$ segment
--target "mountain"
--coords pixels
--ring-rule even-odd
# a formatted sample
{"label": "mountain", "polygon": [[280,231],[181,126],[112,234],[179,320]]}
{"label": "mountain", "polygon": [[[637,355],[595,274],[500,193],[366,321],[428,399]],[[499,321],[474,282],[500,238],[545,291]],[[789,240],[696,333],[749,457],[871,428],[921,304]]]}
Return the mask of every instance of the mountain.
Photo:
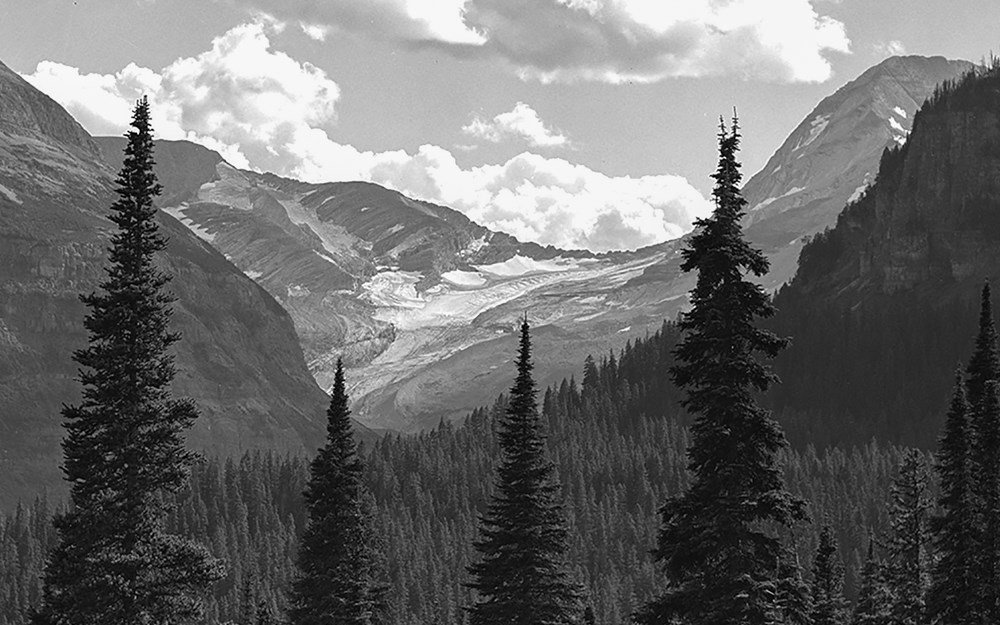
{"label": "mountain", "polygon": [[[105,218],[114,196],[114,178],[122,155],[103,155],[97,143],[58,105],[0,63],[0,476],[0,508],[19,497],[60,485],[60,405],[80,399],[72,352],[87,342],[82,325],[85,310],[77,295],[94,290],[103,276],[107,243],[113,224]],[[232,454],[259,447],[296,452],[316,447],[321,442],[326,397],[309,374],[289,315],[269,294],[173,217],[161,212],[161,226],[169,238],[169,247],[157,260],[174,278],[169,288],[178,296],[173,325],[184,337],[175,349],[179,372],[173,386],[174,393],[195,398],[203,413],[188,437],[193,447],[213,453]],[[176,195],[173,184],[202,165],[194,160],[173,161],[158,155],[175,176],[168,182],[167,197]]]}
{"label": "mountain", "polygon": [[[312,373],[321,385],[329,385],[336,356],[345,355],[356,416],[372,427],[415,431],[465,414],[510,385],[509,358],[517,319],[527,311],[537,330],[537,370],[546,384],[573,373],[584,356],[621,346],[629,336],[645,335],[683,308],[694,278],[679,271],[682,239],[632,252],[597,254],[544,247],[484,228],[453,209],[412,199],[368,182],[313,184],[236,169],[213,152],[188,142],[158,142],[159,174],[173,190],[161,206],[254,279],[290,312]],[[824,100],[794,132],[763,169],[747,183],[749,237],[766,250],[774,265],[766,286],[777,287],[794,274],[801,241],[830,225],[844,204],[876,171],[881,150],[905,134],[914,111],[936,84],[972,65],[940,58],[902,57],[884,61]],[[109,164],[120,154],[121,138],[99,138],[97,143]]]}
{"label": "mountain", "polygon": [[874,178],[883,149],[903,143],[910,130],[914,114],[940,83],[955,78],[973,67],[972,63],[936,57],[907,56],[889,58],[866,71],[825,99],[800,123],[758,173],[748,180],[743,193],[748,202],[747,237],[767,252],[772,259],[772,270],[764,280],[767,288],[777,288],[789,280],[795,272],[799,251],[808,237],[833,225],[838,214],[848,202],[857,198]]}
{"label": "mountain", "polygon": [[793,346],[775,362],[783,383],[772,395],[773,406],[814,433],[835,425],[856,440],[878,436],[924,446],[932,446],[941,424],[956,364],[968,361],[977,324],[979,290],[986,278],[996,284],[1000,271],[1000,65],[977,70],[939,90],[915,115],[907,142],[884,152],[875,182],[840,214],[834,227],[804,246],[797,276],[775,299],[780,312],[773,322],[778,331],[795,336]]}
{"label": "mountain", "polygon": [[[631,283],[650,265],[672,255],[677,247],[672,243],[636,252],[603,254],[547,248],[481,227],[453,209],[411,199],[369,182],[313,184],[237,169],[212,152],[187,142],[157,142],[158,175],[173,191],[163,198],[162,208],[219,251],[274,296],[291,314],[310,367],[320,385],[329,385],[336,357],[345,356],[355,413],[368,426],[417,431],[444,418],[460,417],[509,386],[512,373],[505,365],[512,350],[517,319],[527,311],[539,328],[539,367],[547,381],[571,374],[590,350],[606,351],[624,342],[626,334],[653,331],[683,303],[684,292]],[[98,145],[110,163],[120,153],[122,138],[98,138]]]}

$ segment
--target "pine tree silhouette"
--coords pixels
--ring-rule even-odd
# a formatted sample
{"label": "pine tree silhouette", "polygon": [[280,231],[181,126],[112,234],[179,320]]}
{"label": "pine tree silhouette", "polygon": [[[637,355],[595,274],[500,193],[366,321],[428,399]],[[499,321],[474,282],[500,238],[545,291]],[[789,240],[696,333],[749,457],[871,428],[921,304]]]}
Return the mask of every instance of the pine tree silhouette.
{"label": "pine tree silhouette", "polygon": [[307,525],[298,550],[298,576],[294,581],[290,603],[289,620],[292,625],[367,625],[377,621],[381,590],[370,516],[366,504],[362,465],[352,429],[342,361],[338,359],[327,417],[327,442],[310,464],[310,479],[305,490]]}
{"label": "pine tree silhouette", "polygon": [[43,604],[32,620],[35,624],[90,623],[140,624],[193,622],[201,617],[204,595],[223,571],[200,544],[164,532],[164,495],[176,493],[184,486],[193,457],[183,446],[183,433],[199,415],[191,401],[171,399],[168,387],[176,372],[169,349],[180,337],[168,330],[174,298],[164,289],[171,278],[155,267],[154,255],[167,245],[158,231],[153,200],[162,191],[153,171],[153,150],[148,103],[144,97],[135,107],[122,169],[117,179],[119,199],[112,205],[110,218],[118,227],[109,247],[110,261],[100,292],[81,297],[90,310],[83,323],[89,333],[89,346],[74,353],[83,387],[82,404],[64,407],[63,469],[71,490],[71,509],[54,520],[60,541],[51,555],[44,576]]}
{"label": "pine tree silhouette", "polygon": [[929,519],[937,557],[932,570],[932,582],[928,597],[929,616],[932,621],[960,625],[977,623],[977,606],[979,602],[975,565],[978,555],[976,551],[977,537],[975,519],[976,509],[972,479],[971,446],[967,405],[962,374],[958,370],[955,377],[955,386],[936,458],[935,469],[939,477],[940,487],[938,499],[939,514]]}
{"label": "pine tree silhouette", "polygon": [[974,576],[977,581],[975,611],[988,622],[1000,622],[1000,534],[1000,429],[1000,400],[990,386],[1000,380],[1000,356],[992,310],[990,285],[987,281],[982,290],[979,330],[976,338],[974,351],[967,368],[966,391],[969,410],[969,422],[971,434],[971,469],[975,509],[973,517],[976,525],[975,566]]}
{"label": "pine tree silhouette", "polygon": [[688,453],[692,482],[687,491],[666,501],[661,510],[662,524],[654,557],[665,566],[667,590],[636,614],[643,625],[746,623],[766,623],[777,609],[776,593],[783,548],[780,539],[765,527],[787,527],[805,517],[804,504],[787,493],[777,455],[787,444],[779,425],[755,403],[754,392],[766,390],[776,377],[755,358],[757,353],[773,358],[788,341],[755,326],[756,319],[773,315],[774,309],[764,289],[744,277],[748,272],[761,277],[770,266],[762,251],[752,248],[742,235],[741,219],[746,202],[739,191],[741,176],[736,158],[740,136],[735,118],[730,133],[721,123],[713,216],[696,222],[697,229],[683,253],[683,271],[698,270],[697,284],[691,294],[692,307],[678,322],[685,336],[675,351],[678,363],[672,370],[673,380],[688,393],[683,405],[695,416]]}
{"label": "pine tree silhouette", "polygon": [[537,406],[528,321],[525,317],[521,327],[516,379],[510,391],[506,413],[497,426],[501,458],[497,473],[496,488],[487,512],[480,520],[480,537],[474,544],[482,559],[468,568],[473,579],[469,584],[478,594],[477,602],[469,608],[470,625],[553,625],[579,623],[583,617],[582,590],[571,578],[566,558],[569,547],[568,529],[560,497],[560,487],[553,463],[545,456],[545,442]]}

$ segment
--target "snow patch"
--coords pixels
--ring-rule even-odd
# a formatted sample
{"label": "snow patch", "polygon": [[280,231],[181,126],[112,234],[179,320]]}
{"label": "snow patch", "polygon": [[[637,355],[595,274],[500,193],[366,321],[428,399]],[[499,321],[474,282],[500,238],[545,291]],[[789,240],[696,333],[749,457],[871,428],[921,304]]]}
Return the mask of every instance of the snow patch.
{"label": "snow patch", "polygon": [[249,270],[244,272],[250,279],[256,280],[261,277],[262,277],[263,273],[259,271],[253,270]]}
{"label": "snow patch", "polygon": [[485,236],[482,236],[471,241],[466,247],[462,253],[464,255],[471,255],[479,251],[488,244]]}
{"label": "snow patch", "polygon": [[446,272],[441,275],[442,279],[456,286],[471,287],[478,287],[486,284],[486,279],[478,272],[474,272],[458,270],[454,270]]}
{"label": "snow patch", "polygon": [[830,122],[831,114],[826,115],[822,115],[810,121],[809,136],[799,142],[793,150],[794,151],[804,148],[814,142],[825,129]]}
{"label": "snow patch", "polygon": [[891,127],[898,132],[906,135],[907,131],[895,118],[891,117],[888,120]]}
{"label": "snow patch", "polygon": [[177,207],[168,207],[162,209],[166,212],[177,219],[202,240],[210,243],[214,241],[217,235],[216,233],[212,233],[188,217],[184,213],[184,209],[187,208],[187,204],[183,204]]}
{"label": "snow patch", "polygon": [[578,264],[573,261],[558,257],[548,260],[538,261],[518,254],[506,261],[485,265],[478,265],[474,267],[479,271],[499,276],[507,277],[520,276],[535,273],[543,273],[560,272],[579,268]]}
{"label": "snow patch", "polygon": [[287,286],[287,291],[288,297],[295,298],[301,297],[305,297],[311,295],[311,291],[306,287],[301,285],[292,284]]}
{"label": "snow patch", "polygon": [[0,184],[0,193],[8,198],[12,202],[19,204],[23,204],[14,191]]}
{"label": "snow patch", "polygon": [[907,119],[907,114],[905,110],[898,106],[896,106],[893,110],[894,112],[904,119]]}
{"label": "snow patch", "polygon": [[215,167],[220,179],[205,183],[199,188],[198,197],[203,200],[230,206],[239,210],[248,211],[253,208],[248,191],[249,184],[246,176],[227,163],[221,162]]}
{"label": "snow patch", "polygon": [[325,260],[334,265],[339,267],[339,266],[336,260],[327,254],[316,250],[316,254]]}
{"label": "snow patch", "polygon": [[751,209],[750,212],[756,211],[764,208],[776,201],[790,196],[797,193],[804,191],[806,187],[793,187],[780,196],[768,198],[760,202]]}
{"label": "snow patch", "polygon": [[750,212],[758,211],[759,210],[765,208],[778,199],[778,198],[774,197],[770,197],[760,202],[750,209]]}
{"label": "snow patch", "polygon": [[847,201],[848,203],[852,203],[858,200],[869,185],[865,183],[858,187],[850,196]]}
{"label": "snow patch", "polygon": [[416,292],[416,285],[423,276],[420,272],[389,271],[376,274],[362,285],[362,289],[369,300],[377,306],[416,309],[423,308],[427,302]]}
{"label": "snow patch", "polygon": [[626,326],[618,331],[618,333],[625,333],[631,330],[631,326]]}

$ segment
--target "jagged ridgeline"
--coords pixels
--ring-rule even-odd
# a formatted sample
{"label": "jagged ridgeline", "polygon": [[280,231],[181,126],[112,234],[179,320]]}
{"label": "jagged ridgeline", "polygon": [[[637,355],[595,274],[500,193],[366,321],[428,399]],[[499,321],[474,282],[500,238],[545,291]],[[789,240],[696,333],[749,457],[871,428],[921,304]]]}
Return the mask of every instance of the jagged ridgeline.
{"label": "jagged ridgeline", "polygon": [[873,437],[931,448],[942,425],[954,367],[972,352],[968,329],[976,324],[978,291],[984,279],[1000,279],[1000,69],[995,63],[943,84],[918,112],[906,144],[884,152],[876,182],[841,213],[834,227],[817,236],[802,250],[797,277],[776,296],[777,316],[767,324],[780,334],[794,337],[792,346],[778,357],[774,366],[783,383],[772,390],[769,400],[793,442],[817,444],[865,442]]}
{"label": "jagged ridgeline", "polygon": [[[660,504],[687,485],[684,418],[677,410],[679,392],[665,381],[679,333],[667,324],[658,334],[631,343],[623,352],[584,364],[582,383],[567,379],[543,393],[542,404],[549,452],[557,466],[569,515],[572,543],[569,561],[577,563],[598,623],[622,623],[660,587],[660,575],[648,553],[655,540]],[[447,424],[415,437],[385,436],[370,449],[366,459],[367,482],[376,500],[376,532],[384,540],[386,567],[391,573],[390,622],[458,624],[464,607],[471,604],[465,568],[472,560],[478,519],[491,492],[494,462],[498,455],[493,424],[506,407],[502,397],[492,407],[476,410],[462,426]],[[305,522],[301,493],[308,473],[305,459],[259,454],[236,460],[211,460],[196,467],[190,491],[180,496],[180,507],[170,520],[170,528],[200,540],[229,562],[228,577],[216,587],[210,613],[211,622],[242,622],[262,601],[278,615],[294,571],[295,541]],[[883,529],[888,486],[901,454],[895,447],[870,446],[817,453],[813,448],[788,453],[785,474],[790,491],[810,502],[813,519],[829,518],[844,562],[847,595],[855,596],[870,528]],[[21,506],[0,524],[0,624],[21,623],[18,610],[35,602],[41,558],[54,539],[46,519],[55,504],[41,500]],[[811,562],[820,531],[818,522],[798,533],[797,544],[802,563]]]}

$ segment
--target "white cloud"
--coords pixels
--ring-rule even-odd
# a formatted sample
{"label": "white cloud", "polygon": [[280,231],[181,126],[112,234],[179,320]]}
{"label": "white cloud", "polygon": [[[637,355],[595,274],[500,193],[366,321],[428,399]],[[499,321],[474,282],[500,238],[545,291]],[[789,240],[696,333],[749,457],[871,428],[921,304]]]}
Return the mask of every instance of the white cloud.
{"label": "white cloud", "polygon": [[593,81],[612,82],[652,82],[679,76],[733,75],[776,82],[812,82],[828,80],[832,72],[827,53],[848,53],[850,44],[843,23],[817,12],[814,0],[395,0],[348,0],[320,3],[310,0],[239,0],[253,9],[268,11],[280,17],[419,44],[430,43],[459,54],[476,53],[504,58],[522,78],[548,82]]}
{"label": "white cloud", "polygon": [[900,40],[889,40],[891,41],[878,42],[873,45],[873,49],[876,55],[881,58],[886,57],[905,55],[906,51],[905,45]]}
{"label": "white cloud", "polygon": [[548,127],[543,123],[538,114],[531,106],[523,102],[517,102],[513,110],[497,115],[490,120],[485,120],[478,116],[474,117],[471,122],[462,128],[464,134],[496,143],[512,136],[524,140],[533,147],[565,147],[570,142],[566,136]]}
{"label": "white cloud", "polygon": [[372,170],[370,179],[416,197],[439,202],[457,208],[478,223],[513,234],[519,238],[566,248],[584,248],[596,251],[641,247],[677,237],[691,229],[694,218],[707,215],[711,209],[709,202],[683,178],[676,176],[612,177],[564,160],[524,152],[502,164],[461,169],[451,153],[437,146],[424,145],[413,156],[402,154],[382,160]]}
{"label": "white cloud", "polygon": [[[526,152],[503,163],[462,169],[449,150],[426,144],[415,153],[362,151],[331,139],[340,89],[321,69],[271,49],[269,34],[275,26],[263,21],[239,26],[214,39],[210,50],[193,57],[179,59],[158,72],[131,64],[116,74],[81,74],[76,68],[43,61],[27,79],[65,106],[93,134],[119,134],[126,129],[132,103],[144,93],[151,99],[154,130],[159,138],[192,140],[219,151],[231,164],[311,181],[366,180],[389,186],[414,197],[454,207],[482,225],[511,233],[524,240],[598,251],[633,248],[675,238],[691,228],[693,219],[709,213],[710,203],[684,179],[676,176],[612,177],[579,165]],[[566,139],[545,127],[527,105],[493,118],[497,127],[543,144],[555,145]]]}
{"label": "white cloud", "polygon": [[324,42],[329,34],[330,28],[331,27],[318,24],[313,24],[302,22],[300,24],[301,30],[309,37],[315,41]]}

